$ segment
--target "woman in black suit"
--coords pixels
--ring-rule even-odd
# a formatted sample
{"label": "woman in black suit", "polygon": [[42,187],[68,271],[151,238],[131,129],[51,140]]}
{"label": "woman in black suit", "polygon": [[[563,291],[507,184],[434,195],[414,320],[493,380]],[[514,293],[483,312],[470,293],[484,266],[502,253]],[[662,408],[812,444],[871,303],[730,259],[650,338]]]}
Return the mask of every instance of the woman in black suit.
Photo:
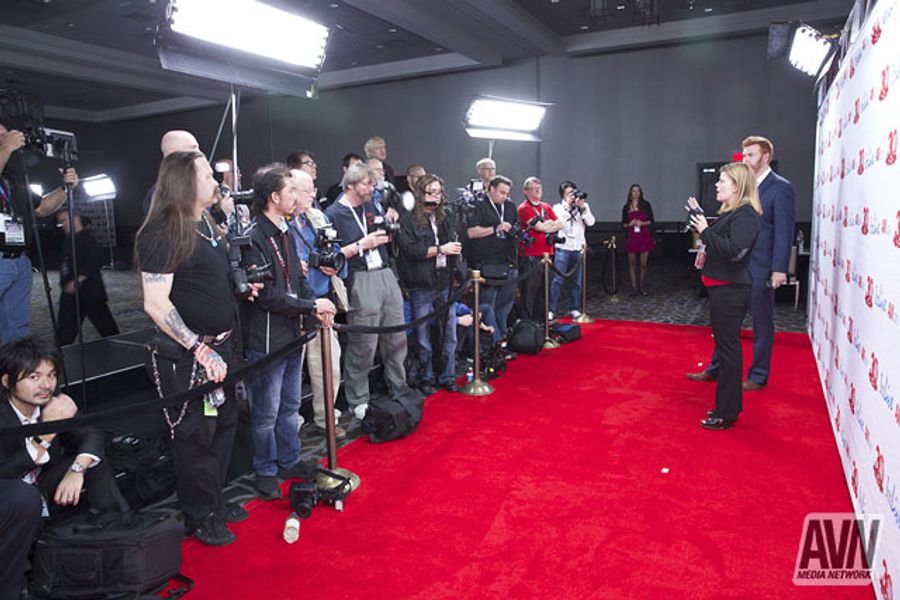
{"label": "woman in black suit", "polygon": [[715,430],[725,429],[733,425],[742,409],[742,354],[739,336],[743,318],[750,300],[751,280],[749,269],[750,254],[759,233],[759,216],[762,212],[755,176],[748,165],[737,162],[723,166],[716,186],[720,217],[711,226],[707,221],[695,198],[689,197],[687,209],[691,212],[690,219],[704,245],[697,259],[697,264],[708,292],[713,333],[721,365],[717,380],[715,408],[700,423],[703,428]]}

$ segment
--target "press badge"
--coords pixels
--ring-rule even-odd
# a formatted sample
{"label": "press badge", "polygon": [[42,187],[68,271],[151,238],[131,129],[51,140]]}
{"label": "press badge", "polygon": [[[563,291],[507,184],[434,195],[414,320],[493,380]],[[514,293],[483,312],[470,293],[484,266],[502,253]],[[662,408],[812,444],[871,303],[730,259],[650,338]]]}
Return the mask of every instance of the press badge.
{"label": "press badge", "polygon": [[383,266],[383,262],[380,255],[378,251],[373,249],[365,251],[365,258],[367,266],[367,270],[371,270],[370,271],[379,269]]}
{"label": "press badge", "polygon": [[641,229],[641,225],[637,225],[633,227],[634,234],[635,233],[640,233]]}
{"label": "press badge", "polygon": [[23,224],[19,221],[10,219],[5,221],[5,244],[8,246],[25,246],[25,233]]}
{"label": "press badge", "polygon": [[438,254],[436,257],[436,268],[440,269],[447,268],[447,256],[443,254]]}

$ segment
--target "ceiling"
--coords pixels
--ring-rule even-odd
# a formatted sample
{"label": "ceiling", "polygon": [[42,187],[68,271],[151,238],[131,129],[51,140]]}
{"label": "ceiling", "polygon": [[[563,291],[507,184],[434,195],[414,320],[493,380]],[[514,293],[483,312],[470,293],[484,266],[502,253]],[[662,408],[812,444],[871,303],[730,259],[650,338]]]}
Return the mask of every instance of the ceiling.
{"label": "ceiling", "polygon": [[[766,31],[770,21],[800,20],[842,24],[851,8],[852,0],[266,0],[271,4],[308,17],[332,29],[326,59],[318,84],[320,90],[458,70],[498,66],[512,60],[545,55],[578,55]],[[223,103],[225,84],[161,70],[153,42],[156,26],[165,10],[166,0],[4,0],[0,20],[0,88],[9,87],[40,96],[49,116],[96,122],[114,121]]]}

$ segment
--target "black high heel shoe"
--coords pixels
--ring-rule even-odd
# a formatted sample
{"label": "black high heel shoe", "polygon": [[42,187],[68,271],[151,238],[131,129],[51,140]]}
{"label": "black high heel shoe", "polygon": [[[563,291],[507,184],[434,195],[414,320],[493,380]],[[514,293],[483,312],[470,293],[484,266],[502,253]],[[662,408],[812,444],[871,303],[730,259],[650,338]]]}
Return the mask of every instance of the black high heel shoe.
{"label": "black high heel shoe", "polygon": [[709,417],[700,421],[701,427],[711,430],[721,430],[729,428],[733,426],[736,420],[737,419],[727,419],[716,417]]}

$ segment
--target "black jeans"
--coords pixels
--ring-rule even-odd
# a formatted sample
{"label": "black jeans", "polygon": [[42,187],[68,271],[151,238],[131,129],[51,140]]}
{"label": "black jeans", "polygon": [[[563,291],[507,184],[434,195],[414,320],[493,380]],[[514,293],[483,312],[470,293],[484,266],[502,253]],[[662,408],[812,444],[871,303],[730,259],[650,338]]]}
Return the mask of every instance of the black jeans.
{"label": "black jeans", "polygon": [[[173,463],[176,479],[176,491],[179,504],[185,515],[185,526],[188,531],[194,529],[204,517],[223,508],[222,488],[225,483],[238,421],[238,410],[233,386],[225,386],[226,402],[217,408],[218,416],[204,416],[204,401],[197,399],[190,400],[186,405],[183,418],[175,428],[175,436],[171,443]],[[158,355],[157,360],[162,391],[167,396],[188,389],[193,363],[193,355],[186,350],[177,362]],[[210,345],[229,364],[229,369],[233,368],[231,339],[218,346]],[[180,418],[182,407],[168,408],[168,417],[174,423]],[[198,364],[197,373],[202,372],[202,367]]]}
{"label": "black jeans", "polygon": [[37,488],[20,480],[2,479],[0,483],[0,600],[18,600],[20,592],[25,584],[25,573],[29,568],[28,555],[41,523],[41,497]]}
{"label": "black jeans", "polygon": [[59,326],[60,344],[67,345],[73,343],[85,318],[89,319],[101,336],[105,337],[118,334],[119,330],[107,304],[107,299],[102,287],[103,283],[89,279],[82,282],[79,291],[79,309],[81,321],[76,318],[75,294],[61,293],[59,301]]}
{"label": "black jeans", "polygon": [[742,351],[740,341],[740,331],[744,315],[747,309],[750,298],[751,285],[733,283],[728,285],[711,286],[707,288],[709,296],[711,318],[716,351],[719,359],[716,393],[716,406],[713,416],[725,419],[736,419],[742,409]]}
{"label": "black jeans", "polygon": [[520,318],[543,323],[545,318],[544,283],[542,257],[521,257],[520,262],[520,274],[529,274],[519,283],[521,313]]}

